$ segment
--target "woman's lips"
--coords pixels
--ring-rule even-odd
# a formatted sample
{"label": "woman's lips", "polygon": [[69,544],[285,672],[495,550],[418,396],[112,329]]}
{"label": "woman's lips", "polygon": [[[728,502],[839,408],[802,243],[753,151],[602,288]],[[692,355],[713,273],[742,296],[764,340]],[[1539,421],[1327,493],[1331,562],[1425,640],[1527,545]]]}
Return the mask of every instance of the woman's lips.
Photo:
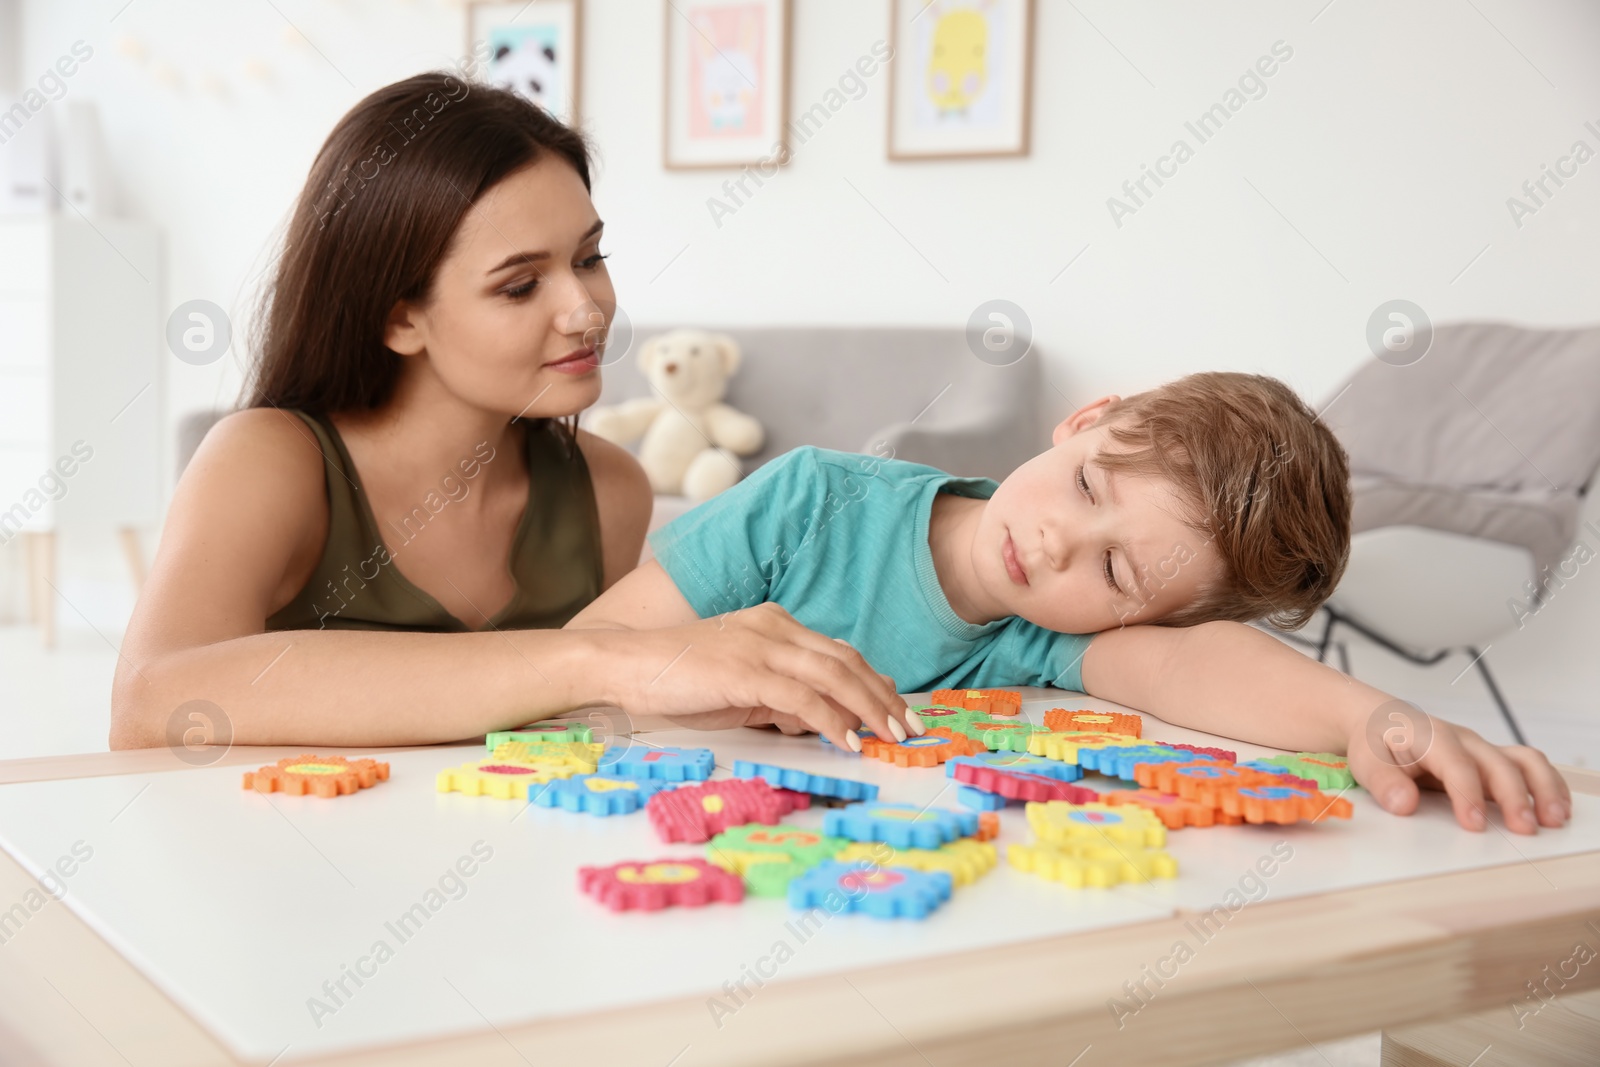
{"label": "woman's lips", "polygon": [[597,350],[592,346],[576,351],[561,359],[545,365],[547,369],[566,374],[585,374],[597,369],[599,365]]}
{"label": "woman's lips", "polygon": [[1029,584],[1027,573],[1023,568],[1017,555],[1015,545],[1008,531],[1001,549],[1002,558],[1009,576],[1014,583],[1024,586]]}

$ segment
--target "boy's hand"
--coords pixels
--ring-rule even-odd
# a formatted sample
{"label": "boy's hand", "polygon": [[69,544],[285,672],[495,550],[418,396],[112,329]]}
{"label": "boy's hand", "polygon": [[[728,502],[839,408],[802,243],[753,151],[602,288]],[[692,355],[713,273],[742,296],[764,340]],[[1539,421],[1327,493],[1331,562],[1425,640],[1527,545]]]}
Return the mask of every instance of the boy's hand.
{"label": "boy's hand", "polygon": [[1496,746],[1469,729],[1434,718],[1403,702],[1393,700],[1376,711],[1366,725],[1349,738],[1347,749],[1351,773],[1387,811],[1401,816],[1413,813],[1419,801],[1418,783],[1448,792],[1458,823],[1470,830],[1480,831],[1486,828],[1486,795],[1500,806],[1506,826],[1516,833],[1533,834],[1540,827],[1562,827],[1572,811],[1570,788],[1542,752],[1526,746]]}

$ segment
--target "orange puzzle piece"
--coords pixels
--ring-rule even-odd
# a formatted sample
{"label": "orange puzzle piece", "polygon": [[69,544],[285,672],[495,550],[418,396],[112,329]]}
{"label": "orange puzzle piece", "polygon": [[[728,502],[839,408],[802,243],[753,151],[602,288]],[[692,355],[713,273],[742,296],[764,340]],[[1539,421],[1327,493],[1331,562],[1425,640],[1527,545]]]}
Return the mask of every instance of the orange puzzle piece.
{"label": "orange puzzle piece", "polygon": [[1109,805],[1123,804],[1144,807],[1155,815],[1168,829],[1175,830],[1188,826],[1207,827],[1218,825],[1236,825],[1245,821],[1241,815],[1231,815],[1211,805],[1150,789],[1114,790],[1103,793],[1101,799]]}
{"label": "orange puzzle piece", "polygon": [[253,772],[243,772],[243,788],[265,793],[277,791],[290,795],[304,795],[310,793],[320,797],[333,797],[352,794],[363,788],[369,788],[389,777],[389,764],[365,758],[350,760],[340,756],[323,757],[309,754],[282,759],[276,765],[264,766]]}
{"label": "orange puzzle piece", "polygon": [[1093,731],[1123,735],[1138,738],[1142,737],[1142,720],[1141,716],[1110,712],[1095,712],[1084,709],[1072,710],[1054,708],[1046,712],[1044,722],[1045,728],[1055,731]]}
{"label": "orange puzzle piece", "polygon": [[892,738],[862,737],[862,757],[877,759],[902,767],[935,767],[955,757],[980,755],[988,751],[984,743],[942,727],[934,727],[921,736],[909,737],[903,742],[895,742]]}
{"label": "orange puzzle piece", "polygon": [[1258,825],[1264,823],[1291,824],[1302,820],[1316,822],[1330,816],[1347,819],[1353,816],[1352,804],[1341,797],[1330,797],[1315,789],[1307,789],[1275,783],[1271,784],[1243,785],[1219,790],[1219,807],[1225,813],[1242,817],[1245,822]]}
{"label": "orange puzzle piece", "polygon": [[1013,690],[995,689],[941,689],[931,692],[931,699],[934,704],[994,715],[1013,716],[1020,714],[1021,694]]}

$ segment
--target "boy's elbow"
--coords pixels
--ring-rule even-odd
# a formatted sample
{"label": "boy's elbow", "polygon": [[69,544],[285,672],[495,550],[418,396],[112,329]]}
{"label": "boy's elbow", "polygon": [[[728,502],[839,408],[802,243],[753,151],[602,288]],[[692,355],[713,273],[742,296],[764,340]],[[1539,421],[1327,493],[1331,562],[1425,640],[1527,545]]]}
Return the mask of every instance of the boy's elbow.
{"label": "boy's elbow", "polygon": [[152,691],[154,687],[137,677],[130,678],[125,670],[119,668],[113,683],[108,747],[113,751],[157,747],[165,743],[164,725],[160,723]]}

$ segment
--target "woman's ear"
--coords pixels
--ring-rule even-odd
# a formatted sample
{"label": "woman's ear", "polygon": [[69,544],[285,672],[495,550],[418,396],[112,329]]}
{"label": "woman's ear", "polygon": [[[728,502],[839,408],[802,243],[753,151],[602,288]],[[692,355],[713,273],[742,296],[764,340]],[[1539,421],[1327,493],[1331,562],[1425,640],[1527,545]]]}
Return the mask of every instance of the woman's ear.
{"label": "woman's ear", "polygon": [[417,356],[425,350],[425,335],[420,322],[421,313],[409,303],[403,300],[397,302],[391,310],[385,323],[384,343],[387,348],[402,356]]}
{"label": "woman's ear", "polygon": [[737,342],[730,336],[726,334],[718,334],[713,336],[713,340],[719,352],[725,377],[731,377],[738,369],[742,362],[742,351]]}
{"label": "woman's ear", "polygon": [[1110,407],[1120,402],[1122,397],[1115,395],[1106,395],[1076,410],[1054,428],[1052,435],[1052,443],[1056,444],[1098,423]]}

